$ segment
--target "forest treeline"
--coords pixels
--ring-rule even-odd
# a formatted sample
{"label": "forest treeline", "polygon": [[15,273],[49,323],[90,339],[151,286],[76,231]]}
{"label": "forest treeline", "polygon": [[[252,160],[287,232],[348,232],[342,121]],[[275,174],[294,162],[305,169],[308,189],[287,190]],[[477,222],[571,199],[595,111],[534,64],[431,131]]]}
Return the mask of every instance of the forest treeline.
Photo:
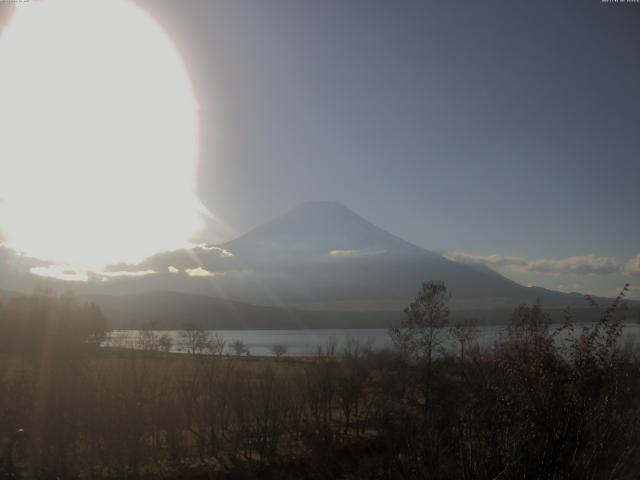
{"label": "forest treeline", "polygon": [[[194,331],[183,338],[193,346],[187,354],[173,354],[152,331],[142,338],[139,350],[99,348],[105,325],[101,311],[92,305],[77,305],[72,299],[47,296],[15,297],[4,304],[0,312],[0,472],[5,478],[116,479],[233,479],[571,479],[636,478],[640,467],[640,404],[640,356],[634,347],[621,345],[619,310],[626,288],[612,304],[604,307],[596,325],[575,326],[568,311],[562,328],[552,329],[541,305],[523,305],[515,309],[503,335],[490,347],[481,349],[476,345],[477,331],[472,321],[450,325],[447,288],[439,282],[427,282],[405,311],[405,320],[390,332],[395,348],[379,351],[354,340],[338,347],[334,342],[319,347],[315,358],[255,358],[225,354],[224,337]],[[445,335],[456,339],[460,348],[454,353],[441,351]]]}

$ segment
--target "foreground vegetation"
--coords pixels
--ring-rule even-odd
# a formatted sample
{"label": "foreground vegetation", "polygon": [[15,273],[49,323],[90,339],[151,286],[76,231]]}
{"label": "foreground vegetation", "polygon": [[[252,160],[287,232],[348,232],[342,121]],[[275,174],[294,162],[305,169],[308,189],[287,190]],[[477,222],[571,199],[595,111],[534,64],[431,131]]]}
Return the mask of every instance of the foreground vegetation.
{"label": "foreground vegetation", "polygon": [[[75,305],[71,299],[38,296],[12,300],[3,306],[0,322],[0,443],[3,449],[2,474],[7,478],[125,478],[422,479],[569,479],[636,478],[640,467],[640,407],[636,400],[640,391],[640,358],[635,350],[618,345],[621,326],[616,315],[623,295],[603,311],[599,323],[587,328],[573,326],[569,311],[562,331],[550,329],[540,305],[517,307],[504,334],[490,349],[477,349],[473,323],[448,326],[447,292],[443,284],[427,283],[406,311],[406,321],[391,333],[396,348],[392,351],[377,351],[352,341],[338,349],[334,343],[320,347],[314,359],[275,358],[261,359],[225,355],[224,338],[184,333],[185,342],[191,341],[190,354],[178,355],[163,351],[161,340],[147,335],[140,351],[98,349],[104,319],[95,307]],[[445,333],[456,338],[461,349],[455,354],[443,354],[439,348]]]}

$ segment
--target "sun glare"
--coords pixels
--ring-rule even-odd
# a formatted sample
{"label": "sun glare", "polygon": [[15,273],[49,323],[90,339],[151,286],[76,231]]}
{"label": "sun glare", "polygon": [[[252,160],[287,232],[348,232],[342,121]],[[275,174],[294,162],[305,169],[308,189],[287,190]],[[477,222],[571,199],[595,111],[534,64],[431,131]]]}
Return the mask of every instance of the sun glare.
{"label": "sun glare", "polygon": [[184,247],[200,226],[195,189],[198,142],[197,107],[187,71],[173,43],[151,17],[129,1],[45,0],[17,5],[12,19],[0,36],[0,225],[4,243],[28,255],[94,270],[119,262],[136,262],[156,252]]}

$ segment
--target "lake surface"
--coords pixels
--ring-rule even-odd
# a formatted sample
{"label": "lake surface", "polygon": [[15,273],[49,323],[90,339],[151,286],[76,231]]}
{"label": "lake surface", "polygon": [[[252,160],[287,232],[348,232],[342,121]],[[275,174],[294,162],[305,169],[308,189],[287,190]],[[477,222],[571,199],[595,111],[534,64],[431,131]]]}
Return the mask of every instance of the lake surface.
{"label": "lake surface", "polygon": [[[307,329],[305,330],[237,330],[209,331],[212,335],[217,333],[223,337],[226,346],[224,351],[231,354],[229,346],[232,342],[240,340],[248,347],[251,355],[258,356],[273,356],[272,348],[276,345],[286,346],[288,356],[311,356],[317,353],[318,346],[325,347],[332,342],[336,344],[338,351],[342,350],[348,341],[357,341],[363,346],[369,344],[376,350],[393,346],[387,329]],[[141,347],[141,330],[114,330],[108,333],[107,339],[103,342],[103,346],[136,349]],[[489,346],[504,334],[505,326],[481,326],[479,330],[478,345],[483,346]],[[179,331],[152,331],[158,337],[165,334],[171,338],[171,351],[177,353],[183,353],[187,350]],[[640,338],[640,325],[630,324],[623,327],[620,343],[636,343]],[[444,344],[445,349],[452,351],[457,348],[457,344],[445,334],[446,340]],[[581,326],[576,326],[576,334],[579,330]],[[550,329],[557,328],[553,324]]]}

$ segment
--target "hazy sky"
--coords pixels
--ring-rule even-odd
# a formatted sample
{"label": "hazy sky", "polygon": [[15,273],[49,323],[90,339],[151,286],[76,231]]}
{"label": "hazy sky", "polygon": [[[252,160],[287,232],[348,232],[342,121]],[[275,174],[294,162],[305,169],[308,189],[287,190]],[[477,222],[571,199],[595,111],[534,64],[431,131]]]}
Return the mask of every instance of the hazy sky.
{"label": "hazy sky", "polygon": [[[637,213],[640,196],[640,4],[604,4],[597,0],[553,1],[365,1],[335,0],[203,1],[139,0],[175,39],[187,62],[201,107],[202,137],[199,194],[204,203],[239,233],[308,199],[331,199],[344,203],[373,222],[417,244],[435,250],[522,257],[528,261],[590,255],[613,258],[620,265],[640,253],[640,217]],[[553,275],[511,270],[510,277],[555,288],[612,290],[626,279],[618,274]]]}
{"label": "hazy sky", "polygon": [[483,261],[517,281],[556,289],[588,291],[610,295],[627,281],[640,284],[640,158],[640,3],[603,3],[599,0],[500,1],[272,0],[136,0],[172,37],[186,62],[200,108],[201,149],[197,191],[202,202],[230,228],[205,232],[209,241],[225,241],[307,200],[326,199],[341,202],[374,223],[414,243],[464,261]]}

